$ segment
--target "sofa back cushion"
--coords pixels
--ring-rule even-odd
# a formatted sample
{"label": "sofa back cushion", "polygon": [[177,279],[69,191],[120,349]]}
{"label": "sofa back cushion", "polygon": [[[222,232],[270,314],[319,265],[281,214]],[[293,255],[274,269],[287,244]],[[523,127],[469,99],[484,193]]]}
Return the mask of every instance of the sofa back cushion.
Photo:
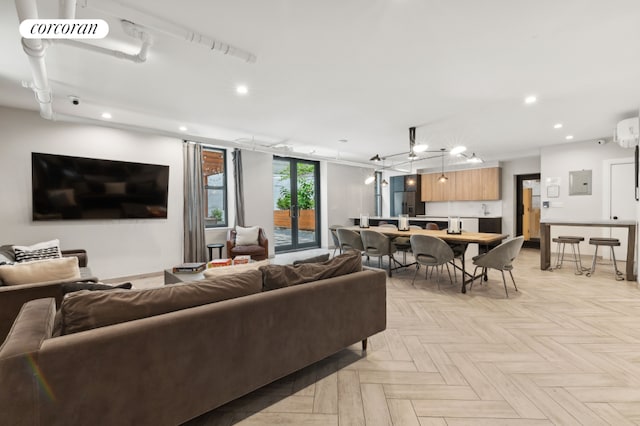
{"label": "sofa back cushion", "polygon": [[46,282],[58,280],[63,280],[80,279],[81,276],[77,257],[64,257],[62,258],[41,260],[28,262],[18,263],[11,265],[0,265],[0,278],[4,285],[15,285]]}
{"label": "sofa back cushion", "polygon": [[271,290],[334,277],[348,274],[362,270],[362,263],[360,251],[349,251],[330,260],[320,263],[305,263],[297,265],[272,265],[264,266],[260,268],[263,274],[263,291]]}
{"label": "sofa back cushion", "polygon": [[245,272],[235,275],[231,275],[187,283],[174,284],[156,288],[124,291],[117,290],[107,291],[80,291],[67,295],[61,305],[61,334],[63,335],[162,314],[192,307],[260,292],[262,287],[262,275],[259,270]]}

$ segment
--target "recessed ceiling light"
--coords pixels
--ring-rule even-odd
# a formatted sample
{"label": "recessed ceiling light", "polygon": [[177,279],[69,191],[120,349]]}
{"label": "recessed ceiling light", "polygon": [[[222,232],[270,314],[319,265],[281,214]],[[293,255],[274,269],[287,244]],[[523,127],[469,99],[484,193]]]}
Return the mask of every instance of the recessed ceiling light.
{"label": "recessed ceiling light", "polygon": [[531,96],[527,96],[524,100],[525,104],[533,104],[533,103],[537,102],[537,97],[533,95],[529,95]]}
{"label": "recessed ceiling light", "polygon": [[102,118],[107,119],[111,119],[112,117],[112,115],[108,112],[103,112],[101,115]]}
{"label": "recessed ceiling light", "polygon": [[244,95],[248,93],[248,87],[245,85],[238,85],[236,88],[236,92],[239,94]]}
{"label": "recessed ceiling light", "polygon": [[575,137],[572,135],[567,135],[565,138],[565,139],[570,140],[571,140]]}
{"label": "recessed ceiling light", "polygon": [[188,130],[186,126],[183,125],[179,127],[179,130],[182,131],[186,131]]}
{"label": "recessed ceiling light", "polygon": [[459,146],[452,148],[450,152],[451,155],[456,155],[460,154],[465,151],[466,151],[467,148],[463,146]]}
{"label": "recessed ceiling light", "polygon": [[558,123],[554,124],[553,128],[555,129],[559,129],[563,127],[563,124],[561,123]]}

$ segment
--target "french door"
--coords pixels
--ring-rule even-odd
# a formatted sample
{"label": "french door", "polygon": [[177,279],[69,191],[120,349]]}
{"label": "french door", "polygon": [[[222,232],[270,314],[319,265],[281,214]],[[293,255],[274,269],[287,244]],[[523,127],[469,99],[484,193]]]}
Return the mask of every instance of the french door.
{"label": "french door", "polygon": [[289,251],[320,246],[319,205],[319,162],[283,157],[274,157],[273,164],[274,223],[275,252]]}

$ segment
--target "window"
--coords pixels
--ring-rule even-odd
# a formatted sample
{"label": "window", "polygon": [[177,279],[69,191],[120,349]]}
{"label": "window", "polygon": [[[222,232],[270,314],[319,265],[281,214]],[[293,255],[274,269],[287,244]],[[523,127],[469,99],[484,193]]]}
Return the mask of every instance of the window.
{"label": "window", "polygon": [[205,223],[206,227],[226,227],[228,223],[227,200],[226,169],[226,150],[203,147],[202,156],[202,167],[205,192],[204,196],[205,214]]}

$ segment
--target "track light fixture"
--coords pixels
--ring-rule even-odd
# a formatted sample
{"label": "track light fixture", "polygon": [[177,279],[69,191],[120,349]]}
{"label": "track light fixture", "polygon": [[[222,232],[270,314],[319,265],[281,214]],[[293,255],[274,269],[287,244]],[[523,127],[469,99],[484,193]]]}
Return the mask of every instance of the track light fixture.
{"label": "track light fixture", "polygon": [[[416,131],[416,127],[409,127],[409,151],[390,155],[382,157],[378,154],[376,154],[368,160],[370,161],[379,162],[399,156],[406,156],[408,161],[402,162],[400,164],[421,160],[425,160],[442,156],[444,156],[447,152],[455,156],[463,156],[466,158],[471,158],[462,153],[468,148],[461,146],[457,146],[451,149],[441,148],[438,150],[429,150],[429,145],[421,143],[416,143],[415,133]],[[438,153],[438,155],[429,155],[422,157],[418,155],[423,153]],[[392,167],[393,166],[383,167],[384,168]],[[394,166],[399,165],[397,162]],[[472,161],[476,162],[477,160]]]}

